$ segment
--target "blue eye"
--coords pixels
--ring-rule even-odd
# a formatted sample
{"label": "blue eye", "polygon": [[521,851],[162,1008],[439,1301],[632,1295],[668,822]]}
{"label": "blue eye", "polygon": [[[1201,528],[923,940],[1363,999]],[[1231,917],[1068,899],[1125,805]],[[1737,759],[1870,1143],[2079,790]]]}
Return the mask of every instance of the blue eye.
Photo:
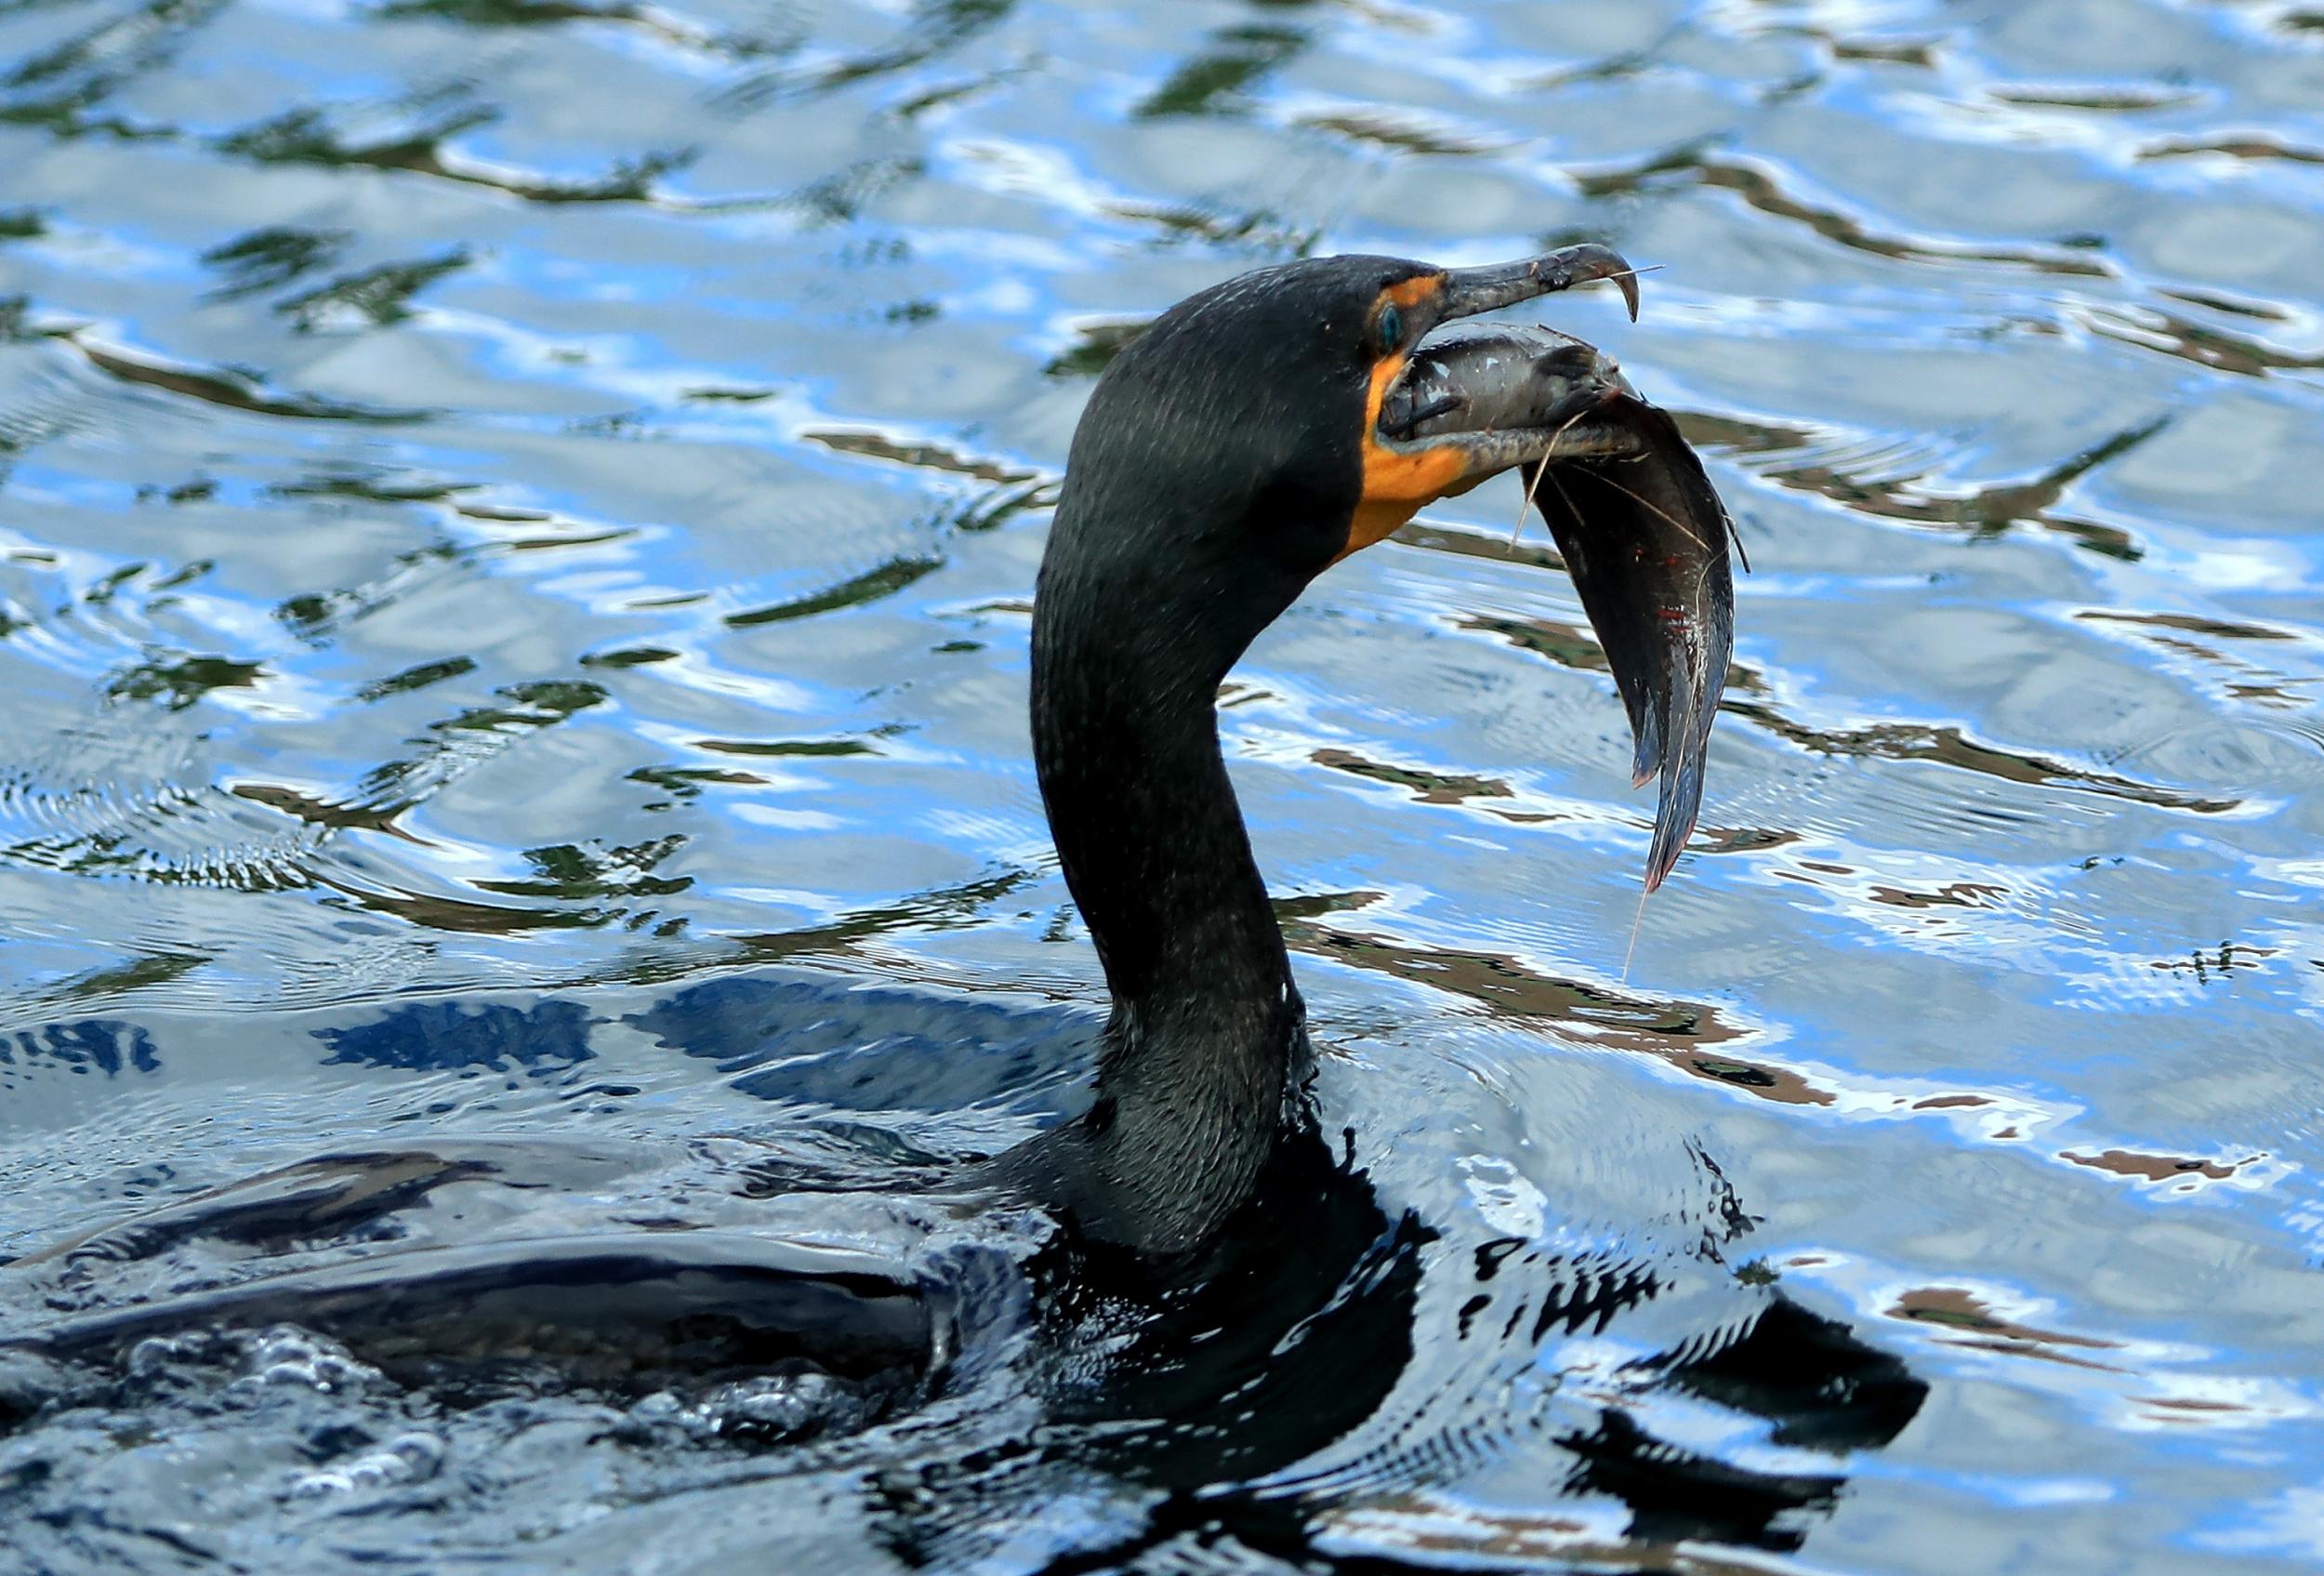
{"label": "blue eye", "polygon": [[1393,301],[1382,308],[1376,322],[1380,350],[1384,352],[1393,351],[1399,345],[1402,338],[1401,312]]}

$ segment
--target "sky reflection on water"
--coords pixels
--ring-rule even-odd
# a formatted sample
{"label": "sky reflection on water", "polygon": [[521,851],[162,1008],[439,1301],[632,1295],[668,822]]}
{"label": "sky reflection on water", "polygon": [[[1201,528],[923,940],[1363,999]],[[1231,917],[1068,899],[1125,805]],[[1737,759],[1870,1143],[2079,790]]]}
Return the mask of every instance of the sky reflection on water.
{"label": "sky reflection on water", "polygon": [[[1802,1570],[2283,1570],[2324,1560],[2318,1093],[2324,848],[2324,16],[2297,3],[1782,4],[923,4],[0,0],[0,1255],[324,1149],[440,1132],[616,1142],[790,1133],[838,1110],[936,1156],[1003,1143],[1069,1102],[1099,975],[1048,848],[1022,722],[1028,600],[1054,486],[1089,380],[1138,324],[1193,288],[1295,252],[1363,250],[1483,262],[1586,236],[1656,264],[1635,328],[1609,293],[1556,298],[1548,319],[1610,350],[1705,449],[1751,551],[1699,833],[1622,964],[1653,800],[1628,790],[1622,713],[1572,590],[1507,482],[1452,501],[1320,582],[1239,669],[1221,716],[1229,757],[1329,1056],[1326,1094],[1385,1197],[1440,1232],[1412,1328],[1443,1349],[1479,1239],[1632,1243],[1697,1227],[1706,1155],[1756,1225],[1726,1250],[1929,1384],[1913,1422],[1798,1520]],[[315,1530],[314,1569],[379,1540],[533,1537],[579,1563],[777,1547],[799,1505],[667,1459],[634,1501],[497,1422],[444,1448],[507,1461],[529,1509],[470,1480],[451,1509],[304,1490],[270,1455],[195,1546],[243,1559]],[[1552,1433],[1495,1435],[1541,1390],[1588,1391],[1606,1352],[1549,1336],[1495,1367],[1431,1369],[1492,1448],[1312,1502],[1322,1551],[1666,1563]],[[139,1451],[53,1422],[0,1439],[0,1462],[122,1472],[152,1525],[194,1525]],[[778,993],[667,1033],[672,1000],[740,974]],[[152,1546],[50,1529],[59,1569],[157,1559]],[[1688,1569],[1789,1569],[1789,1552],[1710,1545]],[[873,1534],[838,1513],[799,1535],[832,1559]],[[1699,1437],[1723,1461],[1773,1447]]]}

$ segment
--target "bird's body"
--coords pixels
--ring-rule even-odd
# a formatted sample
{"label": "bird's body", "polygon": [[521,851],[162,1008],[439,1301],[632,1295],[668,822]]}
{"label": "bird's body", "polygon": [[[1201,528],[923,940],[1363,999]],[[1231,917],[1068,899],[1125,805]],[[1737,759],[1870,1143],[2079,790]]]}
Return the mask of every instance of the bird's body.
{"label": "bird's body", "polygon": [[[859,1496],[880,1547],[912,1569],[981,1567],[1058,1536],[1058,1506],[1108,1503],[1092,1483],[1131,1484],[1116,1541],[1055,1568],[1138,1568],[1182,1534],[1313,1563],[1305,1505],[1342,1496],[1365,1509],[1448,1487],[1543,1421],[1511,1398],[1558,1371],[1542,1346],[1612,1318],[1659,1348],[1538,1402],[1568,1408],[1563,1491],[1620,1502],[1635,1536],[1662,1550],[1684,1538],[1796,1544],[1789,1520],[1837,1495],[1838,1452],[1879,1443],[1901,1428],[1924,1391],[1894,1361],[1775,1291],[1740,1283],[1719,1245],[1749,1228],[1706,1156],[1680,1240],[1595,1245],[1559,1230],[1429,1254],[1434,1224],[1384,1205],[1354,1169],[1353,1136],[1327,1146],[1311,1106],[1305,1011],[1219,747],[1217,686],[1251,640],[1329,564],[1388,535],[1429,499],[1522,467],[1579,584],[1638,737],[1636,769],[1664,777],[1649,885],[1667,871],[1694,820],[1702,748],[1724,673],[1728,612],[1726,519],[1670,418],[1644,404],[1589,346],[1531,329],[1430,337],[1444,323],[1590,278],[1614,279],[1636,305],[1626,264],[1595,246],[1466,271],[1380,258],[1329,258],[1252,273],[1189,299],[1130,345],[1096,387],[1078,430],[1040,577],[1033,629],[1034,755],[1060,864],[1105,967],[1106,1021],[1087,1110],[964,1174],[867,1139],[856,1164],[824,1164],[826,1138],[787,1150],[687,1136],[624,1144],[444,1140],[325,1157],[185,1199],[33,1255],[0,1274],[0,1427],[118,1395],[123,1372],[159,1417],[265,1418],[247,1400],[214,1405],[235,1363],[338,1373],[309,1331],[343,1342],[365,1440],[401,1426],[397,1385],[444,1397],[640,1397],[635,1413],[608,1429],[595,1407],[585,1433],[649,1439],[674,1416],[769,1444],[860,1434],[825,1479],[836,1506]],[[659,1043],[722,1056],[801,1011],[799,988],[735,978],[689,987],[629,1020]],[[1739,1462],[1683,1444],[1704,1437],[1707,1407],[1753,1442]],[[806,987],[819,1027],[850,1008]],[[790,1004],[741,1011],[747,987]]]}
{"label": "bird's body", "polygon": [[[209,1286],[166,1299],[83,1297],[78,1313],[23,1333],[21,1348],[63,1355],[104,1351],[176,1325],[260,1318],[306,1323],[355,1340],[391,1309],[392,1339],[471,1326],[489,1304],[520,1324],[567,1316],[601,1335],[702,1313],[702,1286],[729,1284],[741,1350],[768,1340],[842,1371],[862,1366],[865,1308],[895,1337],[880,1360],[922,1339],[919,1378],[939,1369],[961,1323],[960,1257],[948,1247],[965,1210],[1021,1220],[1033,1204],[1066,1228],[1076,1275],[1127,1259],[1146,1285],[1233,1282],[1235,1339],[1206,1346],[1219,1385],[1244,1384],[1295,1320],[1363,1261],[1375,1287],[1410,1286],[1417,1225],[1392,1220],[1319,1140],[1306,1084],[1311,1057],[1303,1005],[1220,749],[1214,707],[1219,684],[1253,639],[1326,567],[1389,534],[1429,500],[1514,466],[1579,466],[1624,536],[1654,533],[1604,500],[1623,495],[1721,551],[1705,564],[1724,589],[1723,518],[1684,444],[1642,430],[1618,373],[1579,342],[1513,329],[1427,352],[1439,324],[1591,279],[1614,279],[1636,308],[1629,267],[1605,248],[1585,246],[1504,267],[1452,271],[1371,256],[1299,261],[1232,280],[1166,311],[1102,377],[1077,430],[1035,601],[1031,713],[1034,758],[1062,868],[1102,959],[1111,995],[1089,1109],[941,1187],[916,1166],[848,1213],[804,1173],[775,1215],[755,1178],[716,1221],[764,1217],[772,1240],[747,1251],[720,1233],[576,1229],[559,1176],[655,1174],[654,1158],[549,1155],[529,1180],[521,1146],[331,1156],[196,1200],[86,1247],[22,1261],[33,1276],[185,1254]],[[1608,648],[1633,714],[1706,729],[1725,649],[1640,615]],[[1637,614],[1642,576],[1604,552],[1593,608]],[[487,1239],[456,1245],[388,1221],[429,1209],[434,1219],[497,1222]],[[1374,1304],[1364,1342],[1386,1353],[1409,1337],[1398,1307]],[[835,1212],[858,1224],[837,1256],[799,1222]],[[1673,803],[1666,773],[1663,830],[1683,841],[1694,802]],[[337,1221],[382,1248],[352,1254],[324,1227]],[[1267,1210],[1265,1232],[1225,1229],[1249,1208]],[[622,1333],[611,1345],[652,1351],[655,1340]],[[1009,1227],[1006,1259],[1031,1238]]]}

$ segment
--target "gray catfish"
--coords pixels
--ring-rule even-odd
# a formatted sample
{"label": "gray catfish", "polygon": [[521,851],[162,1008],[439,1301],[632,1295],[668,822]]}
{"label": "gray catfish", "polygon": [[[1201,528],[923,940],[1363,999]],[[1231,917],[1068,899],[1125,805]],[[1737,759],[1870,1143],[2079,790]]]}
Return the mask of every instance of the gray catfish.
{"label": "gray catfish", "polygon": [[1489,426],[1505,430],[1549,428],[1564,432],[1552,459],[1520,468],[1530,497],[1551,529],[1623,696],[1635,741],[1633,787],[1660,773],[1659,801],[1644,884],[1652,893],[1672,868],[1698,816],[1705,749],[1726,678],[1733,628],[1732,519],[1670,415],[1638,396],[1612,360],[1583,341],[1541,326],[1494,324],[1463,327],[1423,344],[1383,412],[1382,428],[1399,437],[1425,436],[1436,425]]}

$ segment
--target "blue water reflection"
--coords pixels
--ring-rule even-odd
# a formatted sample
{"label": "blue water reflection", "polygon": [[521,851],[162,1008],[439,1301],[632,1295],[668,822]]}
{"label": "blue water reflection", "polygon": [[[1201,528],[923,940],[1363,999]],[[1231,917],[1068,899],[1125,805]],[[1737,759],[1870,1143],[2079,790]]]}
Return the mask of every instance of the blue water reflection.
{"label": "blue water reflection", "polygon": [[[903,1241],[975,1304],[956,1393],[835,1396],[745,1340],[653,1379],[417,1374],[303,1327],[152,1349],[101,1394],[0,1361],[0,1519],[45,1569],[341,1569],[385,1556],[454,1569],[509,1548],[585,1569],[781,1564],[1270,1569],[1314,1557],[1588,1569],[2280,1571],[2321,1561],[2324,886],[2324,20],[2299,0],[1555,4],[723,0],[0,0],[0,1252],[7,1329],[244,1284],[268,1241],[327,1281],[356,1248],[480,1253],[546,1239],[697,1278],[720,1318],[801,1252]],[[1484,262],[1587,236],[1654,264],[1640,324],[1586,292],[1544,315],[1609,350],[1703,448],[1751,552],[1700,832],[1638,920],[1651,797],[1630,792],[1623,714],[1571,587],[1507,483],[1450,501],[1326,577],[1254,650],[1221,699],[1223,740],[1326,1053],[1318,1093],[1365,1199],[1323,1185],[1304,1251],[1372,1266],[1321,1324],[1255,1291],[1220,1324],[1285,1344],[1249,1460],[1091,1414],[1094,1369],[1050,1372],[1014,1342],[1042,1260],[1036,1224],[996,1248],[950,1179],[1076,1104],[1103,991],[1048,844],[1023,722],[1029,599],[1056,483],[1092,377],[1165,304],[1251,265],[1340,249]],[[1783,1372],[1829,1378],[1852,1428],[1812,1429]],[[912,1210],[830,1202],[873,1173],[927,1185]],[[373,1172],[345,1159],[416,1146],[436,1163]]]}

